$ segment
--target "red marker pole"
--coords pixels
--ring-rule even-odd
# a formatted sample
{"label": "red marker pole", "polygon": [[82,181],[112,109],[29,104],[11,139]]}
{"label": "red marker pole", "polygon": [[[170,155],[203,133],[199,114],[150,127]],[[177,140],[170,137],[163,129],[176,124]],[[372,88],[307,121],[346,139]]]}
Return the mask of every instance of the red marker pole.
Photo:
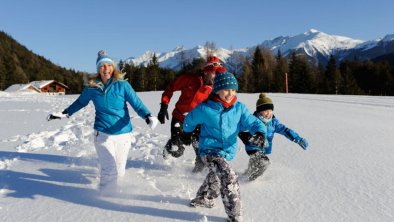
{"label": "red marker pole", "polygon": [[285,80],[286,90],[286,94],[288,94],[288,75],[286,71],[285,76]]}

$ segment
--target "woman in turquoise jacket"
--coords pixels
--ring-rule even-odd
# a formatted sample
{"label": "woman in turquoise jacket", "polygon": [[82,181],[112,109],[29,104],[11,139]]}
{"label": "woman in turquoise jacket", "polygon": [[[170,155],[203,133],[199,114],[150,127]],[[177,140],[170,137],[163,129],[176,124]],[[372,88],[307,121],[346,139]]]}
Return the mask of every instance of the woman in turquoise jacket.
{"label": "woman in turquoise jacket", "polygon": [[248,168],[245,174],[247,175],[249,180],[254,180],[258,177],[261,176],[268,167],[270,163],[269,158],[266,156],[271,153],[272,149],[272,144],[275,133],[281,134],[291,141],[292,141],[298,144],[306,151],[308,144],[307,140],[301,137],[293,130],[287,127],[278,120],[273,114],[274,105],[271,99],[267,97],[265,93],[261,93],[256,103],[256,110],[253,114],[267,126],[267,141],[264,147],[258,147],[254,145],[251,141],[253,141],[253,135],[249,132],[243,132],[239,133],[239,136],[245,145],[246,151],[250,157],[249,161]]}
{"label": "woman in turquoise jacket", "polygon": [[96,61],[97,74],[94,78],[90,79],[88,86],[85,87],[79,98],[61,113],[53,113],[48,116],[48,121],[54,119],[58,119],[71,116],[84,107],[92,100],[95,108],[94,135],[95,137],[94,142],[100,165],[100,179],[99,190],[104,194],[110,194],[117,191],[117,182],[118,178],[124,175],[128,154],[133,137],[131,133],[132,129],[127,103],[129,103],[136,113],[145,120],[152,129],[157,125],[158,121],[156,117],[152,117],[150,112],[139,98],[129,83],[123,79],[123,75],[116,67],[113,59],[109,57],[105,51],[101,50]]}
{"label": "woman in turquoise jacket", "polygon": [[197,125],[201,125],[199,144],[199,153],[205,165],[208,166],[209,172],[204,182],[199,189],[195,198],[191,200],[190,205],[210,208],[214,206],[214,200],[221,193],[222,199],[229,221],[240,221],[241,213],[241,203],[238,180],[236,175],[227,161],[233,159],[237,150],[237,136],[239,131],[248,130],[250,133],[258,135],[263,142],[265,140],[266,128],[264,124],[251,114],[243,103],[237,101],[235,94],[238,87],[237,79],[230,73],[226,72],[216,74],[214,81],[214,88],[209,99],[196,107],[186,116],[183,125],[184,134],[182,134],[182,138],[185,144],[190,144],[191,140],[191,134]]}

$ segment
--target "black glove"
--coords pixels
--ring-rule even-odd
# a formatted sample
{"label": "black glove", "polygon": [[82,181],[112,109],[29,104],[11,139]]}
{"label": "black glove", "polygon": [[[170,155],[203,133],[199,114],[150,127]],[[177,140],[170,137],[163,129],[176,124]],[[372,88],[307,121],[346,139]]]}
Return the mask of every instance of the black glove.
{"label": "black glove", "polygon": [[47,116],[47,121],[50,121],[56,119],[60,119],[66,117],[68,117],[67,113],[68,114],[67,110],[62,111],[64,112],[58,113],[60,112],[56,113],[52,113]]}
{"label": "black glove", "polygon": [[158,118],[161,124],[164,124],[165,122],[165,117],[168,121],[169,119],[169,117],[167,109],[168,109],[168,105],[164,103],[161,103],[161,107],[159,112],[158,114]]}
{"label": "black glove", "polygon": [[256,132],[254,135],[249,138],[249,140],[250,144],[255,146],[258,147],[264,148],[265,142],[265,137],[263,133],[261,132]]}
{"label": "black glove", "polygon": [[192,132],[188,133],[189,132],[184,132],[180,134],[180,140],[181,140],[183,144],[188,145],[190,145],[192,141]]}
{"label": "black glove", "polygon": [[249,140],[252,135],[248,132],[240,132],[238,135],[238,136],[245,145],[249,145],[250,144]]}

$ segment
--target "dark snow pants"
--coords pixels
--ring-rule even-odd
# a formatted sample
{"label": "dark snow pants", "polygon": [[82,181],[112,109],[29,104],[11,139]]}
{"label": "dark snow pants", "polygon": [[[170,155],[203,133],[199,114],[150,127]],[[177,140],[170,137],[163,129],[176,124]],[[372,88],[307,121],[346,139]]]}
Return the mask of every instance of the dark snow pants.
{"label": "dark snow pants", "polygon": [[222,157],[218,155],[208,155],[202,158],[203,162],[208,166],[209,172],[200,188],[197,193],[197,197],[205,197],[209,199],[214,199],[218,197],[220,192],[224,206],[226,212],[229,217],[235,217],[241,215],[241,205],[240,192],[238,180],[237,176],[230,166],[228,162]]}

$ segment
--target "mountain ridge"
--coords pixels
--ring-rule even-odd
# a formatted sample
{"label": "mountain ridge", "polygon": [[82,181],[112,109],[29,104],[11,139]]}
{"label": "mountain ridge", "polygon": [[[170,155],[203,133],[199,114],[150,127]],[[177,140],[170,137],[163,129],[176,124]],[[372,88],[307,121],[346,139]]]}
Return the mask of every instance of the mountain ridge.
{"label": "mountain ridge", "polygon": [[332,54],[338,61],[346,59],[353,59],[357,57],[362,60],[371,59],[390,53],[394,52],[394,34],[389,34],[383,37],[373,40],[365,41],[344,36],[328,34],[312,28],[305,32],[294,36],[279,36],[271,40],[265,40],[260,43],[250,47],[230,50],[224,48],[210,49],[204,46],[199,45],[188,50],[182,46],[175,47],[172,51],[160,53],[147,50],[143,55],[136,57],[130,57],[124,60],[127,64],[132,64],[136,66],[142,65],[146,66],[151,60],[155,53],[160,66],[164,68],[169,68],[179,70],[182,63],[191,61],[196,58],[205,58],[210,50],[226,64],[231,66],[234,61],[239,57],[250,58],[253,52],[257,46],[266,48],[270,50],[275,54],[280,50],[283,56],[288,56],[293,52],[301,53],[315,60],[317,65],[318,62],[325,64]]}

